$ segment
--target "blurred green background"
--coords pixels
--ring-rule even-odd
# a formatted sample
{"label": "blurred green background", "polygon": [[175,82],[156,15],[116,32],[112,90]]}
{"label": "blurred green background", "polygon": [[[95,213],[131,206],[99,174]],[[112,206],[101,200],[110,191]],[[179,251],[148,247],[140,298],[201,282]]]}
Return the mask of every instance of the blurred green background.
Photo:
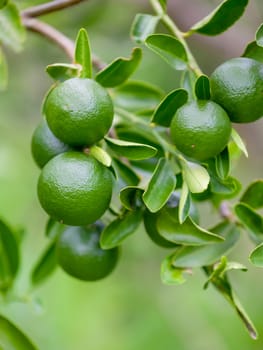
{"label": "blurred green background", "polygon": [[[99,350],[152,350],[167,349],[190,350],[210,350],[263,349],[263,271],[252,266],[246,259],[253,246],[244,234],[230,257],[248,266],[248,273],[237,272],[232,275],[233,285],[258,329],[260,336],[258,341],[251,340],[236,315],[225,301],[212,287],[203,292],[204,275],[196,270],[183,286],[171,287],[162,285],[159,276],[160,262],[167,255],[167,251],[154,246],[145,235],[142,229],[123,244],[121,261],[111,277],[96,283],[84,283],[71,278],[59,270],[44,284],[32,293],[28,303],[11,302],[1,306],[2,312],[29,335],[41,350],[80,350],[84,349]],[[24,52],[15,55],[7,50],[9,65],[9,89],[0,94],[0,194],[0,216],[14,227],[24,227],[26,232],[22,245],[22,265],[16,287],[16,293],[22,296],[28,293],[28,279],[29,273],[39,254],[47,243],[44,237],[44,227],[47,218],[40,207],[36,195],[36,185],[39,171],[33,162],[30,152],[30,141],[32,133],[41,118],[40,108],[42,99],[52,82],[45,72],[45,66],[52,63],[67,61],[62,52],[44,39],[29,32]],[[133,45],[129,37],[130,26],[136,13],[152,11],[147,1],[137,0],[91,0],[76,7],[43,18],[74,39],[80,26],[88,29],[93,51],[107,63],[119,55],[128,56]],[[202,67],[208,75],[222,60],[241,55],[247,43],[253,40],[254,34],[263,17],[263,0],[251,0],[246,13],[234,28],[216,38],[192,37],[190,43]],[[233,173],[246,185],[252,180],[262,176],[263,124],[263,120],[237,128],[247,142],[250,158],[241,160]],[[144,58],[134,78],[157,84],[167,91],[178,86],[178,76],[165,63],[148,51],[144,50]],[[185,29],[206,14],[221,1],[209,0],[170,0],[169,11],[176,21]],[[203,207],[204,225],[210,225],[216,216],[210,208]],[[35,4],[42,1],[17,1],[24,6]]]}

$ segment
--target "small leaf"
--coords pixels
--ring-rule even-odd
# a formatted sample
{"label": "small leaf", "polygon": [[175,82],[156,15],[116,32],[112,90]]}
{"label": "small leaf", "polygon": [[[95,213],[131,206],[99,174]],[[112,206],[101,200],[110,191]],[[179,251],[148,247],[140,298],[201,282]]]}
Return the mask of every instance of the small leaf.
{"label": "small leaf", "polygon": [[197,80],[195,86],[195,94],[197,98],[197,99],[204,100],[209,100],[211,95],[210,94],[210,85],[209,78],[205,75],[201,75]]}
{"label": "small leaf", "polygon": [[183,88],[188,92],[189,98],[190,99],[194,99],[195,97],[195,90],[196,74],[191,70],[187,70],[182,73],[182,75],[180,85]]}
{"label": "small leaf", "polygon": [[52,242],[45,250],[37,263],[34,268],[32,272],[31,278],[32,284],[36,286],[37,285],[41,284],[46,278],[48,278],[55,269],[57,265],[56,250],[56,243]]}
{"label": "small leaf", "polygon": [[241,196],[240,202],[246,203],[246,204],[255,209],[258,209],[263,207],[263,180],[259,179],[261,180],[257,180],[249,185],[242,197]]}
{"label": "small leaf", "polygon": [[140,181],[140,178],[132,168],[128,165],[116,158],[114,158],[113,161],[113,165],[116,170],[117,174],[117,176],[121,178],[127,185],[136,186],[137,186]]}
{"label": "small leaf", "polygon": [[152,110],[158,105],[162,98],[164,94],[162,90],[155,86],[148,83],[145,83],[141,81],[130,80],[122,85],[114,89],[112,95],[114,102],[117,107],[123,108],[128,111],[137,112],[148,110]]}
{"label": "small leaf", "polygon": [[178,214],[178,208],[166,208],[161,211],[158,217],[157,222],[157,228],[160,234],[167,240],[178,244],[191,245],[200,245],[209,244],[222,241],[223,238],[202,228],[193,222],[189,216],[182,225],[179,223]]}
{"label": "small leaf", "polygon": [[126,214],[122,216],[113,221],[103,230],[101,235],[100,242],[102,249],[110,249],[115,247],[121,244],[127,237],[135,232],[139,226],[141,221],[142,215],[141,211],[130,211],[125,213]]}
{"label": "small leaf", "polygon": [[105,87],[114,87],[122,84],[131,76],[138,66],[141,60],[142,52],[140,48],[134,48],[132,52],[131,58],[118,58],[111,63],[102,70],[98,72],[95,79],[100,84]]}
{"label": "small leaf", "polygon": [[232,177],[228,177],[227,179],[223,180],[211,174],[210,175],[210,189],[212,193],[222,196],[224,196],[225,199],[235,197],[240,191],[242,187],[241,183],[236,179]]}
{"label": "small leaf", "polygon": [[201,267],[205,265],[210,265],[214,263],[220,259],[222,255],[226,255],[233,247],[236,243],[240,236],[240,231],[236,224],[224,221],[209,230],[214,233],[219,235],[225,239],[223,242],[216,243],[203,246],[197,246],[193,247],[189,246],[185,246],[178,248],[175,252],[172,257],[172,262],[173,266],[183,268],[192,268]]}
{"label": "small leaf", "polygon": [[226,147],[220,154],[215,157],[215,163],[217,175],[223,180],[227,178],[229,174],[230,170],[230,161],[228,147]]}
{"label": "small leaf", "polygon": [[32,343],[26,335],[16,326],[7,319],[4,316],[0,315],[0,349],[3,350],[37,350],[36,346],[32,344]]}
{"label": "small leaf", "polygon": [[237,216],[241,222],[249,231],[251,238],[257,243],[261,243],[263,240],[263,218],[250,207],[246,204],[242,203],[238,203],[235,207],[235,212]]}
{"label": "small leaf", "polygon": [[175,268],[172,263],[172,259],[173,255],[170,255],[164,259],[161,265],[161,278],[163,283],[169,285],[178,285],[182,284],[186,281],[183,275],[184,271],[183,269],[179,268]]}
{"label": "small leaf", "polygon": [[8,80],[8,68],[4,53],[2,51],[0,47],[0,91],[5,90],[7,86]]}
{"label": "small leaf", "polygon": [[174,37],[170,35],[164,34],[154,34],[147,37],[145,44],[150,48],[150,49],[156,53],[170,65],[177,70],[187,70],[187,55],[184,47],[182,43]]}
{"label": "small leaf", "polygon": [[47,73],[51,76],[50,77],[58,81],[62,81],[61,82],[74,77],[77,77],[79,74],[80,67],[78,65],[74,64],[68,64],[58,63],[56,64],[48,65],[46,68]]}
{"label": "small leaf", "polygon": [[183,161],[182,163],[183,171],[183,178],[185,181],[191,193],[200,193],[206,190],[208,186],[210,179],[210,177],[206,169],[200,165],[195,163]]}
{"label": "small leaf", "polygon": [[263,243],[262,243],[256,247],[251,253],[249,257],[251,263],[258,267],[263,267]]}
{"label": "small leaf", "polygon": [[100,147],[93,145],[89,150],[89,154],[96,159],[101,163],[107,167],[110,167],[112,162],[112,159],[108,153]]}
{"label": "small leaf", "polygon": [[179,108],[186,103],[188,98],[188,94],[186,90],[182,89],[176,89],[169,93],[161,102],[158,106],[154,113],[152,120],[154,123],[167,127],[169,127],[173,117],[177,110]]}
{"label": "small leaf", "polygon": [[53,218],[49,218],[46,224],[45,233],[46,237],[47,237],[52,240],[55,240],[65,228],[65,225],[64,225],[59,222],[55,221]]}
{"label": "small leaf", "polygon": [[247,158],[248,157],[248,153],[245,145],[242,139],[235,129],[232,128],[231,135],[232,138],[235,143],[244,154]]}
{"label": "small leaf", "polygon": [[179,213],[178,219],[179,217],[179,223],[182,224],[186,219],[189,215],[191,204],[191,199],[190,195],[189,190],[185,182],[183,182],[180,198],[179,203]]}
{"label": "small leaf", "polygon": [[161,158],[158,163],[146,189],[143,195],[143,200],[147,208],[152,212],[156,212],[162,208],[165,204],[174,190],[176,183],[176,178],[173,169],[172,164],[166,158]]}
{"label": "small leaf", "polygon": [[133,142],[129,142],[121,140],[105,137],[105,140],[110,149],[116,154],[127,158],[133,160],[141,160],[153,157],[156,153],[158,151],[154,147],[147,145]]}
{"label": "small leaf", "polygon": [[142,199],[143,189],[140,188],[136,186],[130,186],[123,188],[120,192],[120,198],[121,202],[126,209],[131,210],[135,210],[140,207],[141,207],[142,201]]}
{"label": "small leaf", "polygon": [[26,34],[24,26],[22,24],[20,16],[19,11],[14,3],[9,2],[0,12],[0,42],[8,46],[15,51],[18,52],[22,49],[22,45],[25,39],[25,34]]}
{"label": "small leaf", "polygon": [[225,31],[235,23],[242,15],[248,3],[248,0],[225,0],[213,11],[207,16],[203,19],[190,28],[189,33],[196,32],[207,35],[216,35],[221,33]]}
{"label": "small leaf", "polygon": [[259,47],[263,47],[263,24],[261,24],[256,33],[256,42]]}
{"label": "small leaf", "polygon": [[7,225],[0,219],[0,252],[1,250],[0,259],[0,290],[5,291],[11,286],[13,282],[18,271],[19,265],[19,251],[18,244],[16,240],[15,235]]}
{"label": "small leaf", "polygon": [[246,57],[251,58],[257,60],[262,63],[263,63],[263,47],[257,45],[256,41],[252,41],[254,42],[249,43],[246,48],[244,54],[243,52],[242,57]]}
{"label": "small leaf", "polygon": [[149,35],[154,33],[156,27],[160,19],[160,17],[147,14],[136,14],[136,15],[131,28],[131,36],[133,40],[137,43],[141,43],[145,41],[145,40]]}
{"label": "small leaf", "polygon": [[82,67],[81,74],[80,72],[80,77],[85,78],[91,78],[92,76],[92,66],[91,53],[89,40],[87,32],[84,28],[83,28],[79,30],[76,41],[75,46],[75,63],[80,64]]}

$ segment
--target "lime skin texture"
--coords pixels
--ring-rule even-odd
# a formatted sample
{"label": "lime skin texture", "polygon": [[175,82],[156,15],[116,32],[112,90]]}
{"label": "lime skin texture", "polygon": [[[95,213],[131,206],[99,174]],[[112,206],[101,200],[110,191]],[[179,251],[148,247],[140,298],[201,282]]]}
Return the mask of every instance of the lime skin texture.
{"label": "lime skin texture", "polygon": [[31,149],[33,157],[37,165],[41,168],[52,158],[59,154],[73,149],[71,147],[60,140],[52,133],[45,119],[43,119],[37,127],[34,132],[32,138],[31,145]]}
{"label": "lime skin texture", "polygon": [[110,128],[113,120],[114,109],[112,101],[106,89],[92,79],[77,78],[73,78],[65,81],[56,86],[48,95],[45,104],[44,109],[48,124],[52,132],[62,141],[71,146],[91,146],[103,138]]}
{"label": "lime skin texture", "polygon": [[113,183],[113,178],[110,170],[94,158],[83,153],[71,151],[60,154],[49,161],[43,168],[38,181],[38,197],[41,205],[46,212],[54,219],[67,225],[78,226],[89,224],[94,222],[100,218],[108,208],[111,199]]}
{"label": "lime skin texture", "polygon": [[178,109],[172,120],[171,127],[171,137],[173,142],[180,152],[194,160],[203,161],[213,157],[220,153],[226,146],[229,140],[231,132],[231,123],[227,114],[222,107],[212,101],[202,100],[188,102]]}
{"label": "lime skin texture", "polygon": [[100,235],[100,228],[97,228],[96,225],[91,225],[87,227],[76,227],[69,226],[62,232],[58,239],[56,248],[58,261],[59,264],[65,272],[74,277],[84,281],[94,281],[102,279],[109,275],[115,267],[119,256],[119,251],[118,247],[107,250],[102,250],[99,243]]}
{"label": "lime skin texture", "polygon": [[242,57],[238,58],[234,58],[223,63],[222,65],[218,66],[212,74],[210,79],[211,87],[212,100],[221,105],[227,112],[232,122],[239,123],[248,123],[256,120],[263,116],[263,64],[253,59]]}

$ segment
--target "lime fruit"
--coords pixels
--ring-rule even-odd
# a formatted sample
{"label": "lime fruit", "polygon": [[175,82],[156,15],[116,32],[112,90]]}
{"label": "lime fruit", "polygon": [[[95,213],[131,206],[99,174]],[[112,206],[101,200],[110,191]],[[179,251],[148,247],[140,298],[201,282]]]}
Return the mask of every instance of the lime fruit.
{"label": "lime fruit", "polygon": [[87,227],[67,227],[60,235],[57,242],[57,256],[59,265],[70,275],[81,280],[88,281],[93,281],[101,279],[109,275],[115,267],[118,260],[119,251],[117,247],[107,250],[101,249],[99,243],[101,228],[95,225],[91,225]]}
{"label": "lime fruit", "polygon": [[67,144],[74,146],[90,146],[103,138],[111,126],[113,118],[113,106],[111,98],[105,89],[95,81],[90,79],[73,78],[63,82],[55,87],[48,95],[45,104],[44,109],[47,119],[48,124],[52,132],[61,140]]}
{"label": "lime fruit", "polygon": [[60,140],[52,133],[45,119],[43,119],[39,125],[38,125],[33,134],[31,144],[31,149],[33,157],[37,165],[41,168],[51,159],[57,155],[64,152],[68,151],[72,149],[71,147]]}
{"label": "lime fruit", "polygon": [[232,122],[243,123],[253,122],[263,116],[263,64],[253,59],[241,57],[239,58],[234,58],[225,62],[214,70],[211,76],[211,89],[212,99],[226,110]]}
{"label": "lime fruit", "polygon": [[53,218],[65,224],[75,226],[79,226],[92,223],[101,217],[108,207],[111,199],[113,182],[111,171],[102,164],[92,157],[79,152],[70,151],[60,154],[49,161],[42,170],[38,183],[38,196],[40,203],[45,211]]}
{"label": "lime fruit", "polygon": [[231,124],[228,116],[224,109],[212,101],[200,100],[198,101],[191,101],[179,108],[172,120],[171,127],[171,137],[178,150],[189,157],[196,160],[203,161],[215,156],[221,152],[225,147],[229,140],[231,132]]}

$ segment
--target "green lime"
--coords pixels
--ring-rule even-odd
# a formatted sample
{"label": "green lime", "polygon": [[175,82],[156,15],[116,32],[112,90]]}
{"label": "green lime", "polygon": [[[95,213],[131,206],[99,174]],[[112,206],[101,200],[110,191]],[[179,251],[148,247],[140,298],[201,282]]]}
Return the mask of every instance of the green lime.
{"label": "green lime", "polygon": [[115,267],[118,260],[119,252],[118,247],[107,250],[102,250],[99,243],[101,228],[91,224],[89,227],[67,227],[58,238],[57,245],[57,256],[59,265],[70,275],[81,280],[88,281],[93,281],[101,279],[109,275]]}
{"label": "green lime", "polygon": [[111,199],[113,182],[111,171],[102,164],[92,157],[79,152],[75,152],[71,151],[60,154],[49,161],[42,170],[38,183],[38,198],[44,210],[54,219],[68,225],[77,226],[89,224],[94,222],[101,217],[108,207]]}
{"label": "green lime", "polygon": [[171,123],[171,137],[178,150],[189,157],[196,160],[203,161],[215,156],[221,152],[225,147],[229,140],[231,132],[231,124],[228,116],[224,109],[217,104],[211,101],[200,100],[198,101],[192,101],[184,105],[178,109]]}
{"label": "green lime", "polygon": [[49,94],[46,100],[44,108],[48,124],[52,132],[61,140],[67,144],[74,146],[89,146],[101,140],[111,127],[113,116],[113,106],[111,98],[105,89],[95,81],[90,79],[72,78],[61,83],[54,88]]}
{"label": "green lime", "polygon": [[41,168],[51,159],[57,155],[64,152],[71,150],[72,148],[61,141],[51,132],[45,119],[43,119],[39,125],[38,125],[33,134],[31,145],[31,149],[33,157],[37,165]]}
{"label": "green lime", "polygon": [[212,99],[226,110],[232,122],[241,123],[253,122],[263,116],[263,64],[253,59],[241,57],[242,58],[234,58],[225,62],[214,70],[211,76],[211,87]]}

